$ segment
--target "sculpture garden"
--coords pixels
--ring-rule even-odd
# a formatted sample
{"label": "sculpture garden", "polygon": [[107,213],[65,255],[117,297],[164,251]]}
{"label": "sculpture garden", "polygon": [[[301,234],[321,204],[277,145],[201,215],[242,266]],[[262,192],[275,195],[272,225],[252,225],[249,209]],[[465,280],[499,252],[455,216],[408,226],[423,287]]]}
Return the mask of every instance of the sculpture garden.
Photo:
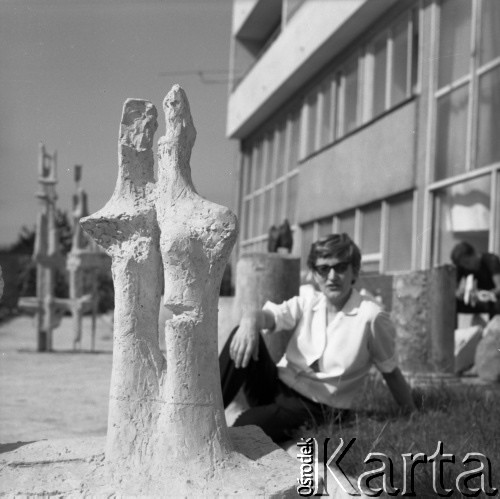
{"label": "sculpture garden", "polygon": [[[174,86],[163,101],[167,131],[159,142],[159,176],[156,184],[153,169],[153,139],[157,126],[157,111],[148,101],[130,99],[125,102],[120,127],[118,180],[111,199],[102,210],[81,220],[82,226],[111,257],[115,291],[115,308],[113,358],[106,443],[87,438],[65,442],[56,440],[23,445],[5,454],[2,478],[10,493],[53,493],[122,494],[146,496],[221,496],[241,493],[284,497],[295,494],[295,463],[286,453],[275,446],[259,429],[251,427],[228,430],[222,406],[217,359],[217,301],[224,268],[237,235],[237,219],[230,211],[200,197],[192,184],[189,161],[196,135],[186,95],[179,86]],[[161,352],[158,326],[161,292],[163,283],[164,305],[174,315],[165,324],[166,355]]]}
{"label": "sculpture garden", "polygon": [[[153,140],[157,125],[157,110],[151,102],[132,98],[125,102],[120,123],[118,172],[115,191],[102,209],[80,221],[83,228],[111,257],[115,291],[115,320],[101,316],[95,323],[95,340],[79,336],[80,344],[94,354],[75,353],[73,339],[78,313],[62,319],[61,332],[52,338],[48,353],[34,353],[33,319],[22,317],[0,326],[3,391],[6,402],[2,411],[0,494],[119,495],[169,497],[211,497],[230,496],[295,497],[299,463],[255,427],[228,428],[222,406],[217,359],[217,344],[228,324],[222,327],[218,292],[223,272],[237,235],[237,219],[231,211],[198,196],[192,181],[189,161],[196,134],[187,98],[180,86],[174,86],[163,102],[167,130],[158,143],[158,180],[154,174]],[[433,453],[436,439],[445,439],[446,450],[458,455],[471,451],[483,453],[499,470],[500,458],[499,439],[484,437],[497,429],[498,411],[491,403],[498,393],[494,386],[463,388],[450,371],[450,337],[440,327],[448,325],[449,296],[439,291],[449,277],[449,269],[439,269],[429,276],[416,275],[436,302],[442,313],[419,316],[420,339],[399,351],[420,376],[430,370],[442,389],[414,389],[422,410],[407,420],[390,407],[376,382],[365,388],[366,404],[357,412],[354,420],[304,430],[305,434],[320,439],[359,438],[360,451],[345,462],[349,476],[357,476],[363,468],[364,453],[382,449],[386,440],[394,455],[417,451]],[[273,255],[275,268],[294,269],[293,260]],[[328,489],[332,497],[349,497],[332,478]],[[401,293],[397,297],[403,328],[407,296]],[[465,403],[473,402],[479,419],[472,425]],[[244,296],[236,291],[240,308],[261,297]],[[247,280],[256,274],[251,262],[247,262]],[[411,358],[412,348],[421,348],[421,359]],[[44,261],[55,251],[43,250]],[[165,327],[158,321],[167,310]],[[456,430],[466,433],[466,440],[454,434]],[[447,420],[453,421],[453,428],[445,428]],[[271,277],[265,287],[274,285]],[[93,319],[84,317],[84,325]]]}

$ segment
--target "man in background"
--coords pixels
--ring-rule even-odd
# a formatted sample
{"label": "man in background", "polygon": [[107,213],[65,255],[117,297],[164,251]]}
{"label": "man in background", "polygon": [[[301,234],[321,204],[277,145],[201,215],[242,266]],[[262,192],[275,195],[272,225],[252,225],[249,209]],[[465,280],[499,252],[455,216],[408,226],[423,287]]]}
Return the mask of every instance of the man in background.
{"label": "man in background", "polygon": [[458,313],[472,313],[476,314],[487,313],[492,317],[500,313],[500,258],[492,253],[478,253],[470,243],[460,242],[453,249],[451,253],[451,259],[457,269],[457,288],[456,292]]}

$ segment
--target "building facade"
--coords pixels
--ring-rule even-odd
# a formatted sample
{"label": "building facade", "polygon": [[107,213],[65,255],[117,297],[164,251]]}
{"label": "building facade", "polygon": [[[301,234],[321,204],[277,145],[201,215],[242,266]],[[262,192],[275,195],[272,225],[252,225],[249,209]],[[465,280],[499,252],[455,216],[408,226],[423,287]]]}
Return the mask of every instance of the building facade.
{"label": "building facade", "polygon": [[447,262],[455,242],[468,240],[480,251],[500,252],[500,39],[500,0],[234,0],[231,46],[231,80],[228,104],[227,136],[239,141],[237,210],[241,225],[237,252],[266,251],[269,228],[288,219],[294,231],[294,254],[302,256],[303,267],[311,243],[321,235],[333,232],[348,232],[363,249],[363,272],[386,273],[423,269]]}

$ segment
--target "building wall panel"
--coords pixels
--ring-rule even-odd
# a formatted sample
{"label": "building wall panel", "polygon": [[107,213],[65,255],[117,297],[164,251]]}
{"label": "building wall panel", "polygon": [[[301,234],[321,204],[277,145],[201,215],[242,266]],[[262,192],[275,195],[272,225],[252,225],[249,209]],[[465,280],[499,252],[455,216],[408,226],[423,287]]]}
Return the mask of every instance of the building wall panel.
{"label": "building wall panel", "polygon": [[[285,100],[303,85],[308,76],[319,69],[335,53],[330,50],[323,49],[324,54],[318,54],[318,50],[326,44],[339,29],[367,0],[337,0],[333,1],[311,0],[303,5],[300,10],[291,20],[287,28],[252,68],[239,85],[230,95],[228,104],[227,133],[231,138],[242,137],[253,129]],[[387,0],[383,0],[384,7]]]}
{"label": "building wall panel", "polygon": [[367,127],[362,129],[307,160],[301,165],[299,173],[299,223],[303,223],[387,197],[415,187],[414,150],[415,115],[416,109],[415,100],[382,117]]}

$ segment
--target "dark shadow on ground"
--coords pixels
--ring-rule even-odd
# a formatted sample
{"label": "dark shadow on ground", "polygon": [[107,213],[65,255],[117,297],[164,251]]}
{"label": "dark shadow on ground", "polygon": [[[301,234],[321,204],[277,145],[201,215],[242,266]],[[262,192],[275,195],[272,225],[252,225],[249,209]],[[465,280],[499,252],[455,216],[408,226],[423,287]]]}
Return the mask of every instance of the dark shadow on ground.
{"label": "dark shadow on ground", "polygon": [[18,441],[20,442],[4,444],[0,444],[0,454],[13,451],[25,445],[27,445],[37,442],[35,441],[22,442]]}
{"label": "dark shadow on ground", "polygon": [[22,348],[24,349],[17,349],[17,353],[22,353],[45,354],[108,354],[112,354],[112,350],[97,350],[93,351],[89,350],[60,350],[44,351],[40,351],[32,349]]}

